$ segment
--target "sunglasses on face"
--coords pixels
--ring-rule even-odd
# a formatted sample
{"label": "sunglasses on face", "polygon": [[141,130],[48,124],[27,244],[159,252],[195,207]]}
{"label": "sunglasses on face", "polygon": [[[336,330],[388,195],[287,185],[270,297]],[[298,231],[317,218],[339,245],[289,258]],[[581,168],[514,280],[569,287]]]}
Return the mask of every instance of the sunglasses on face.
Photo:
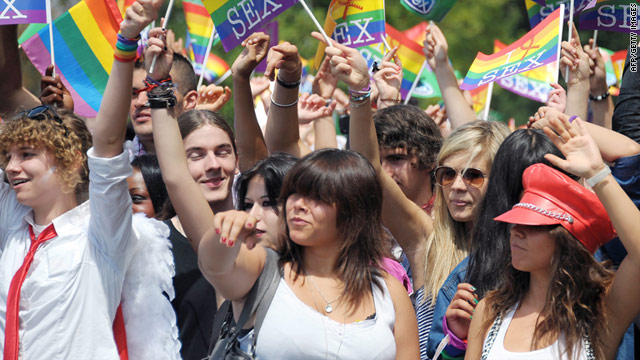
{"label": "sunglasses on face", "polygon": [[[434,170],[436,183],[442,187],[446,187],[452,185],[456,178],[458,174],[458,170],[450,167],[444,166],[439,166]],[[461,175],[464,183],[475,188],[480,188],[483,184],[486,176],[481,170],[473,168],[468,168],[461,171]]]}

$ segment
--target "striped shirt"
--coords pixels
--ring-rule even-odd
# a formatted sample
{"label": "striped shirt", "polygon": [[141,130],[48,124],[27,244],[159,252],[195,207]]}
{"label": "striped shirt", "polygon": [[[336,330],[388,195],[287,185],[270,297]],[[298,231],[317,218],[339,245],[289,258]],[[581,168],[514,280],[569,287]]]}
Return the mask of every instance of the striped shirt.
{"label": "striped shirt", "polygon": [[431,297],[425,294],[425,287],[423,286],[415,292],[411,297],[417,317],[420,349],[420,355],[422,360],[429,359],[427,355],[427,344],[434,314],[434,307],[432,306]]}

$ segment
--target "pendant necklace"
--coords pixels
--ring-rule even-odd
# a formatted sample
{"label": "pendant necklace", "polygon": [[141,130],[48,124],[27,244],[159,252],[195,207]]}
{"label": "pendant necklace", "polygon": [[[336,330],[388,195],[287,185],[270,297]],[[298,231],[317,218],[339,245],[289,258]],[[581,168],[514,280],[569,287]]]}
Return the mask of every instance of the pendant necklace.
{"label": "pendant necklace", "polygon": [[307,275],[306,277],[307,277],[312,285],[320,295],[326,303],[326,305],[324,309],[327,314],[331,313],[333,310],[333,308],[331,304],[334,303],[339,300],[342,296],[342,295],[331,301],[328,301],[327,299],[317,286],[311,277]]}

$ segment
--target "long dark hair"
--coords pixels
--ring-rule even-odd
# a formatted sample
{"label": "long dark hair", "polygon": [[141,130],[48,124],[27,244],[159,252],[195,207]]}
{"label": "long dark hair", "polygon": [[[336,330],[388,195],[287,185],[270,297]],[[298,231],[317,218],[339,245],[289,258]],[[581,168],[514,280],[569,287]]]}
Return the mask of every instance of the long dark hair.
{"label": "long dark hair", "polygon": [[258,175],[262,177],[264,181],[267,196],[276,214],[280,213],[277,205],[283,182],[286,174],[294,165],[298,159],[292,155],[285,153],[277,152],[272,154],[268,157],[258,162],[250,169],[242,173],[236,181],[235,187],[238,201],[237,208],[245,212],[245,202],[246,194],[248,189],[249,183],[254,177]]}
{"label": "long dark hair", "polygon": [[168,198],[168,195],[162,176],[156,154],[144,154],[137,157],[131,162],[132,167],[139,169],[141,173],[157,218],[161,215],[163,207]]}
{"label": "long dark hair", "polygon": [[[385,251],[385,240],[381,224],[382,190],[371,164],[361,155],[353,151],[332,149],[325,149],[311,153],[299,161],[289,172],[285,178],[280,198],[280,203],[284,209],[289,196],[296,194],[331,204],[335,204],[337,210],[336,219],[338,232],[344,237],[339,250],[334,270],[345,285],[344,299],[354,308],[360,305],[371,290],[371,283],[381,288],[379,263]],[[286,219],[286,211],[282,211],[280,220],[283,227],[281,257],[281,263],[290,262],[296,277],[305,273],[302,247],[291,240]]]}
{"label": "long dark hair", "polygon": [[[575,349],[579,347],[584,336],[588,336],[597,359],[604,359],[604,334],[607,330],[605,314],[605,293],[613,281],[614,273],[598,262],[578,240],[560,225],[548,226],[549,235],[556,241],[556,247],[550,267],[553,275],[550,282],[544,307],[539,315],[540,320],[536,325],[530,347],[538,348],[542,340],[561,336],[566,346],[567,356],[570,360],[575,353]],[[507,312],[521,302],[529,288],[530,273],[516,270],[509,261],[503,268],[504,282],[500,288],[487,294],[486,301],[489,316],[483,325],[482,333],[486,333],[498,314],[504,317]]]}
{"label": "long dark hair", "polygon": [[509,224],[502,222],[495,222],[494,218],[511,209],[519,200],[523,191],[522,176],[525,169],[534,163],[543,163],[552,166],[544,159],[544,155],[550,153],[563,158],[562,154],[544,133],[538,130],[525,129],[515,131],[506,138],[499,148],[493,160],[487,191],[482,202],[478,218],[473,230],[469,262],[465,281],[473,285],[476,289],[476,293],[481,299],[486,292],[496,288],[501,281],[502,272],[497,270],[505,267],[505,261],[510,261],[509,236]]}

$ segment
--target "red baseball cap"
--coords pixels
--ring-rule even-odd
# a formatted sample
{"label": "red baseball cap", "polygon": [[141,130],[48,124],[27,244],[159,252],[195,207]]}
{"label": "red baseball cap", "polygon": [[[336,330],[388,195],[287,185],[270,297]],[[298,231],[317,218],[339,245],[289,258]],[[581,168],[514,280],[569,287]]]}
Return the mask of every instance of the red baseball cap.
{"label": "red baseball cap", "polygon": [[616,236],[608,215],[604,207],[596,195],[563,173],[544,164],[539,163],[530,166],[523,172],[523,181],[524,193],[519,203],[511,209],[493,220],[515,224],[530,225],[552,225],[559,224],[565,228],[593,254],[596,249]]}

